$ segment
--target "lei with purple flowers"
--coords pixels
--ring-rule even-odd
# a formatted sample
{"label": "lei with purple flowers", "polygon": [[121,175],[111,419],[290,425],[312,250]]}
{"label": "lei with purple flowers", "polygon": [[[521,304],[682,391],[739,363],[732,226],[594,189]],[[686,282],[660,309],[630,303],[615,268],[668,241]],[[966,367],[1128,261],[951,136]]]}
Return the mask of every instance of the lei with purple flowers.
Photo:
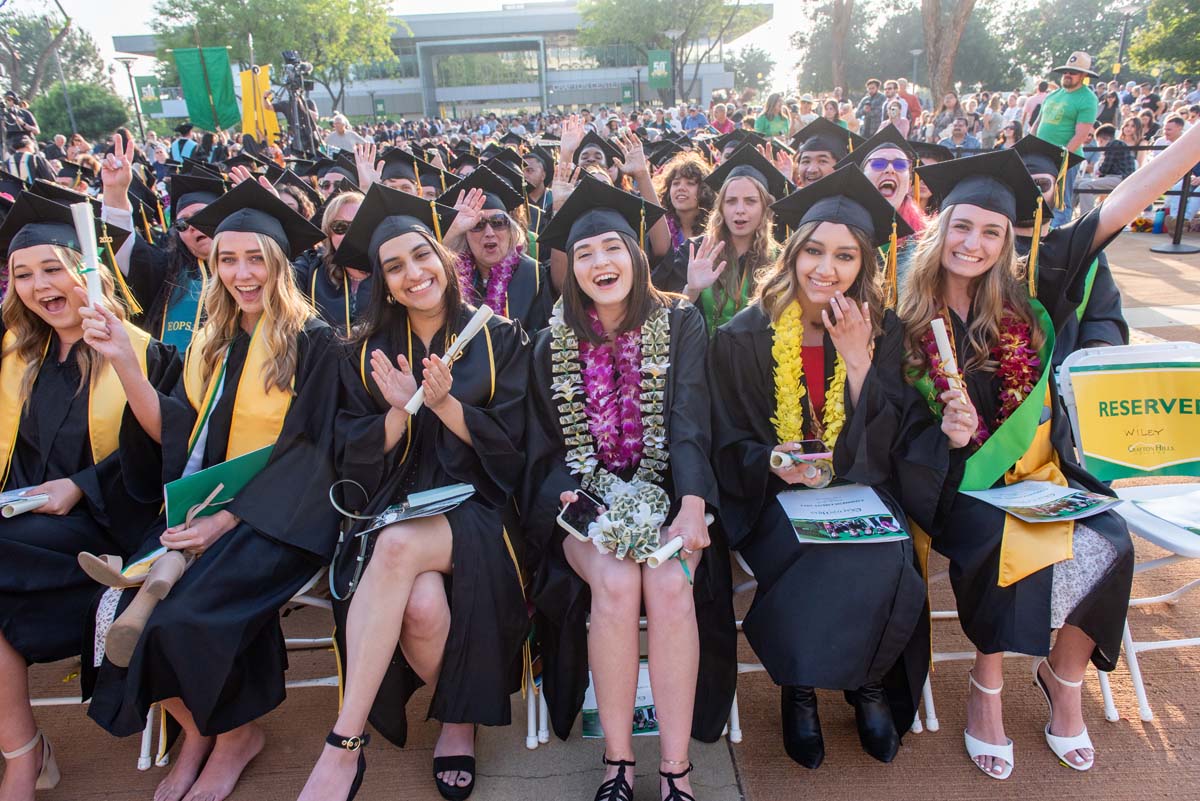
{"label": "lei with purple flowers", "polygon": [[[502,261],[491,269],[486,283],[485,294],[485,304],[500,314],[507,315],[507,306],[508,288],[516,268],[524,253],[524,246],[518,243]],[[475,286],[476,264],[469,248],[459,255],[456,266],[460,287],[464,301],[472,305],[477,305]]]}

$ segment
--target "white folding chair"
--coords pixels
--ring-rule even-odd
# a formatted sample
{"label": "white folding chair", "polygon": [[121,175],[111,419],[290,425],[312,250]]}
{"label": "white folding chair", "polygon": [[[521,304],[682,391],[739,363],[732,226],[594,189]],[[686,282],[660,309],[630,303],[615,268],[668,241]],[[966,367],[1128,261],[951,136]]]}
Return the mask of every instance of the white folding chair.
{"label": "white folding chair", "polygon": [[[1163,363],[1177,365],[1195,377],[1187,380],[1186,397],[1200,398],[1200,344],[1187,342],[1164,342],[1149,344],[1087,349],[1072,354],[1061,367],[1060,390],[1069,414],[1081,464],[1088,469],[1088,443],[1082,438],[1091,435],[1086,426],[1081,433],[1076,387],[1071,378],[1090,369],[1102,368],[1130,373],[1131,396],[1142,397],[1145,383],[1132,380],[1140,374],[1147,374]],[[1197,490],[1195,483],[1146,485],[1116,489],[1117,495],[1128,502],[1116,508],[1128,524],[1131,533],[1169,552],[1168,556],[1135,565],[1135,575],[1140,575],[1188,560],[1200,558],[1200,537],[1144,511],[1133,502],[1185,494]],[[1143,652],[1200,645],[1200,638],[1147,641],[1134,640],[1127,621],[1123,636],[1124,649],[1142,721],[1153,720],[1153,715],[1147,696],[1138,655]],[[1173,604],[1200,584],[1198,578],[1164,594],[1130,600],[1130,608],[1160,603]],[[1119,713],[1114,705],[1107,675],[1101,672],[1100,681],[1106,718],[1111,721],[1119,720]],[[1188,472],[1180,472],[1183,468],[1177,467],[1173,475],[1200,476],[1200,465],[1193,465]]]}

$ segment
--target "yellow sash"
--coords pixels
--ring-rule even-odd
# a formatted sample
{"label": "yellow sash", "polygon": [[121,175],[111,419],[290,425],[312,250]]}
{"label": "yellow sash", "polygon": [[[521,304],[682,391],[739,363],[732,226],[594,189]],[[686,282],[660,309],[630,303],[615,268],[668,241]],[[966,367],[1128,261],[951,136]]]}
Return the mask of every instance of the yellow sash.
{"label": "yellow sash", "polygon": [[[118,448],[120,428],[127,398],[113,365],[105,361],[93,379],[89,391],[88,421],[89,437],[94,463],[99,463]],[[16,351],[8,352],[15,344],[15,334],[10,331],[4,335],[2,347],[6,354],[0,362],[0,453],[3,459],[0,482],[0,488],[6,483],[16,442],[21,411],[20,386],[27,364]],[[143,376],[147,374],[147,350],[152,339],[147,333],[125,321],[124,326],[131,341]]]}
{"label": "yellow sash", "polygon": [[[253,333],[236,392],[232,420],[225,458],[232,459],[275,443],[279,436],[294,393],[282,391],[275,387],[264,389],[262,375],[270,357],[264,337],[260,336],[262,323],[261,318]],[[199,413],[188,443],[193,443],[205,419],[205,412],[214,401],[223,370],[216,370],[205,385],[202,379],[202,356],[205,343],[212,333],[211,325],[206,324],[194,336],[185,358],[184,377],[186,394],[192,406]]]}
{"label": "yellow sash", "polygon": [[[1036,572],[1055,563],[1073,558],[1072,548],[1074,521],[1030,523],[1006,514],[998,575],[998,586],[1007,587]],[[1068,485],[1051,441],[1051,418],[1039,424],[1030,448],[1005,475],[1006,485],[1025,480],[1047,481],[1062,486]],[[1044,406],[1050,408],[1051,400],[1048,387]]]}

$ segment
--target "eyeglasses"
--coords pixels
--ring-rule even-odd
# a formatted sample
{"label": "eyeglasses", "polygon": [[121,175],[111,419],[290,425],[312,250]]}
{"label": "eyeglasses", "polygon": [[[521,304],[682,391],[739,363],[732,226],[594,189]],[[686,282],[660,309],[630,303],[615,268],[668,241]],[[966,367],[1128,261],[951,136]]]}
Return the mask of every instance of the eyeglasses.
{"label": "eyeglasses", "polygon": [[877,158],[873,158],[866,161],[866,165],[872,170],[877,172],[881,172],[887,169],[889,165],[897,172],[906,172],[910,166],[910,160],[902,158],[893,159]]}
{"label": "eyeglasses", "polygon": [[341,182],[341,178],[340,180],[330,181],[324,180],[320,181],[318,185],[322,189],[327,189],[331,190],[336,188]]}
{"label": "eyeglasses", "polygon": [[468,230],[472,233],[482,233],[486,227],[491,227],[493,231],[500,232],[508,229],[509,223],[509,217],[504,214],[500,214],[490,217],[483,217],[473,226]]}
{"label": "eyeglasses", "polygon": [[351,222],[343,220],[336,220],[330,223],[330,233],[337,235],[345,235],[351,227]]}
{"label": "eyeglasses", "polygon": [[1044,194],[1051,192],[1054,188],[1056,183],[1053,179],[1045,178],[1035,178],[1034,182],[1037,186],[1040,192]]}
{"label": "eyeglasses", "polygon": [[190,229],[191,225],[189,219],[179,218],[174,221],[173,225],[178,232],[185,232]]}

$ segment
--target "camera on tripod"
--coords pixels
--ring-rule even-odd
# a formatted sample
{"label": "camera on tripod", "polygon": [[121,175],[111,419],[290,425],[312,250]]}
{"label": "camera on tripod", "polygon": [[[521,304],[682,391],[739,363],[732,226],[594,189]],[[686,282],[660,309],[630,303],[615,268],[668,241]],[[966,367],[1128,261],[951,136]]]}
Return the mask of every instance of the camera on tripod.
{"label": "camera on tripod", "polygon": [[312,91],[315,85],[311,77],[313,70],[313,65],[309,62],[301,60],[299,52],[295,50],[282,51],[282,56],[284,63],[283,85],[291,92],[304,91]]}

